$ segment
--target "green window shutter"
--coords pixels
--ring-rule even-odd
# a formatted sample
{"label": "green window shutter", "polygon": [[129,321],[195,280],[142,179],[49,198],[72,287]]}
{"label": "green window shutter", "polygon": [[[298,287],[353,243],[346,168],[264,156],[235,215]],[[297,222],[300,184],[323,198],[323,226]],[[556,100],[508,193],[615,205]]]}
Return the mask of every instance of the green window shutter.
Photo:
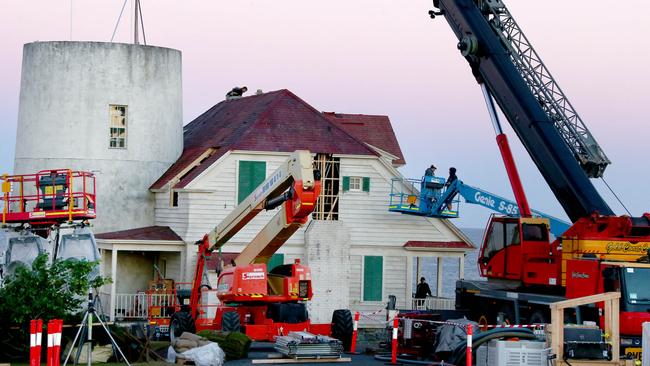
{"label": "green window shutter", "polygon": [[343,180],[342,182],[343,186],[343,190],[344,192],[349,190],[350,181],[350,177],[348,176],[343,176]]}
{"label": "green window shutter", "polygon": [[251,192],[265,180],[266,172],[266,162],[250,161],[239,161],[238,182],[238,204],[242,202]]}
{"label": "green window shutter", "polygon": [[368,177],[363,177],[363,187],[362,187],[364,192],[369,192],[370,188],[370,178]]}
{"label": "green window shutter", "polygon": [[364,272],[363,301],[382,301],[383,264],[383,256],[364,256]]}
{"label": "green window shutter", "polygon": [[284,264],[284,254],[281,253],[277,253],[272,255],[272,256],[267,264],[267,272],[269,272],[276,267],[280,265]]}

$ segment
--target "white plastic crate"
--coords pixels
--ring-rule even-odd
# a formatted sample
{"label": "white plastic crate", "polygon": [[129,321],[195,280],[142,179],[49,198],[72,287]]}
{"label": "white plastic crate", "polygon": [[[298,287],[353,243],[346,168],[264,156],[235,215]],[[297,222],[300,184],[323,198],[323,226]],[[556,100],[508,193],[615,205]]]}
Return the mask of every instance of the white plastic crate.
{"label": "white plastic crate", "polygon": [[537,341],[505,341],[491,340],[487,346],[483,345],[478,348],[476,356],[476,366],[547,366],[547,362],[548,350],[545,349],[545,343]]}

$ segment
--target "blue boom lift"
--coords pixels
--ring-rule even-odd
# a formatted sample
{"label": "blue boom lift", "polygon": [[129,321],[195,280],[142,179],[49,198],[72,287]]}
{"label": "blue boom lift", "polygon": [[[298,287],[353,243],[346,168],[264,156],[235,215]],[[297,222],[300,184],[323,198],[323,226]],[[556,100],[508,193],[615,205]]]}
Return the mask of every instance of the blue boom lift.
{"label": "blue boom lift", "polygon": [[[395,178],[392,181],[390,198],[389,211],[436,218],[459,218],[459,211],[460,197],[464,198],[465,202],[482,206],[507,216],[517,217],[521,215],[517,203],[481,189],[465,184],[457,178],[447,186],[445,177],[425,176],[421,179]],[[539,211],[531,210],[532,215],[548,219],[550,223],[550,230],[553,235],[558,237],[570,227],[569,223]],[[407,186],[406,192],[399,188]]]}

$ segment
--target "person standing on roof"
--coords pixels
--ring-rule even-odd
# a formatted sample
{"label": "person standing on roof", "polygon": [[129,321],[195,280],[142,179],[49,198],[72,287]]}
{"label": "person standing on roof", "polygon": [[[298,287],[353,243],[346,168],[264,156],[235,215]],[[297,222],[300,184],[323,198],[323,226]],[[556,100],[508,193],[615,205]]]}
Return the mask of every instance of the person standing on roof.
{"label": "person standing on roof", "polygon": [[434,176],[436,168],[433,164],[430,167],[425,170],[425,176]]}

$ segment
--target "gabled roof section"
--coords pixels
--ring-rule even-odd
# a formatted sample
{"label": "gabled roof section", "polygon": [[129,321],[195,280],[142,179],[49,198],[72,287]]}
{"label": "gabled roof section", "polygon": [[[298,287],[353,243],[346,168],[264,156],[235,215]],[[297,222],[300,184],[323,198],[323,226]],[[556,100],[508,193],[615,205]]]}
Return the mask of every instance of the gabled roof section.
{"label": "gabled roof section", "polygon": [[332,112],[323,112],[324,116],[356,138],[362,141],[385,151],[397,157],[392,163],[396,165],[402,165],[406,164],[404,157],[395,134],[388,116],[376,115],[348,114],[344,114]]}
{"label": "gabled roof section", "polygon": [[145,227],[119,231],[109,232],[94,235],[98,239],[127,240],[144,240],[167,241],[182,241],[182,238],[175,233],[169,226],[150,226],[149,227]]}
{"label": "gabled roof section", "polygon": [[211,108],[184,127],[184,150],[181,156],[150,188],[159,189],[171,182],[174,188],[183,188],[215,162],[228,151],[237,150],[280,152],[292,152],[299,149],[307,149],[315,153],[362,155],[378,156],[377,153],[344,129],[332,122],[311,106],[288,90],[283,89],[276,91],[235,99],[222,101]]}

